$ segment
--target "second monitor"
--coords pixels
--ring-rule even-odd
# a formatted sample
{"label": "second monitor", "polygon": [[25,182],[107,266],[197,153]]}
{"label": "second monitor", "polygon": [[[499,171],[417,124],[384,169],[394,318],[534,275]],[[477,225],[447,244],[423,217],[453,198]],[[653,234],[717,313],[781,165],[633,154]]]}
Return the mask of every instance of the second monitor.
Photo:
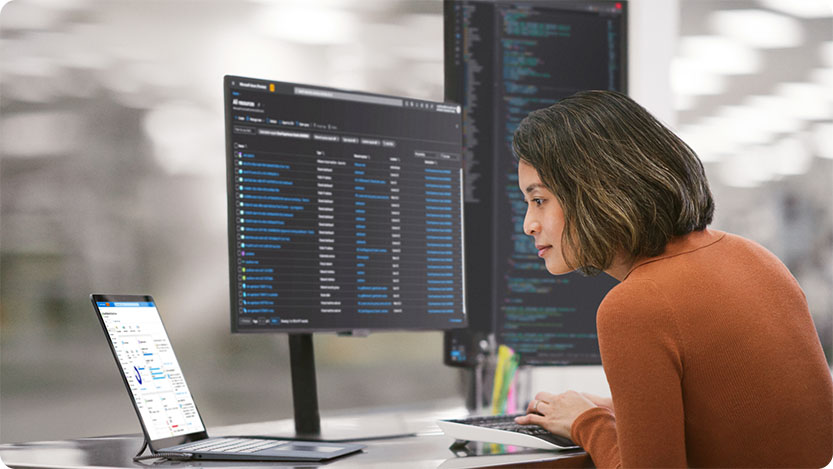
{"label": "second monitor", "polygon": [[312,332],[349,332],[369,330],[441,330],[467,325],[464,290],[461,107],[456,105],[244,77],[225,76],[225,104],[231,328],[233,332],[289,332],[289,339],[296,436],[319,439],[339,439],[372,436],[321,429],[318,407]]}
{"label": "second monitor", "polygon": [[445,98],[463,105],[466,227],[480,227],[479,236],[467,238],[467,252],[491,252],[489,256],[467,255],[467,289],[489,293],[469,297],[469,331],[452,331],[446,334],[446,364],[458,366],[476,366],[480,339],[493,332],[497,343],[508,345],[518,352],[525,365],[572,365],[601,363],[594,321],[597,307],[616,281],[606,275],[586,279],[577,273],[554,277],[546,271],[530,237],[523,233],[524,204],[517,182],[517,166],[511,147],[513,131],[529,112],[552,105],[559,100],[583,89],[607,89],[625,92],[627,88],[627,1],[585,0],[445,0]]}
{"label": "second monitor", "polygon": [[462,168],[461,155],[461,111],[460,106],[274,81],[228,76],[226,82],[229,247],[232,327],[233,332],[297,332],[390,329],[444,329],[466,325],[463,270]]}

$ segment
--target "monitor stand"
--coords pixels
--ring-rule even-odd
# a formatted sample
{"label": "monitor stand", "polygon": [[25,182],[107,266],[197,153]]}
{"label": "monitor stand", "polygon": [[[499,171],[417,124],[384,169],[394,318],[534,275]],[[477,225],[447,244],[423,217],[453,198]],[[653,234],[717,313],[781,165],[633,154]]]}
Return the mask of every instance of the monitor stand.
{"label": "monitor stand", "polygon": [[[412,436],[431,429],[423,422],[410,422],[402,415],[387,413],[366,412],[360,416],[350,416],[327,418],[322,422],[319,412],[312,333],[289,334],[290,358],[295,432],[282,438],[304,440],[342,442],[397,438]],[[282,427],[278,433],[286,433]]]}
{"label": "monitor stand", "polygon": [[311,333],[303,334],[289,334],[289,338],[291,373],[293,404],[296,436],[303,438],[313,438],[321,436],[320,418],[317,395],[317,385],[315,368],[313,342]]}

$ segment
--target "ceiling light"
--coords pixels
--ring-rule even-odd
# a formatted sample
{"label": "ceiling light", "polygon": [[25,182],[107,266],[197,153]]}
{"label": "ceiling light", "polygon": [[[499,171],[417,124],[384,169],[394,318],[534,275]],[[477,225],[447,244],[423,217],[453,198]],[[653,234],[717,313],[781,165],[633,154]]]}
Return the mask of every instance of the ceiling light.
{"label": "ceiling light", "polygon": [[721,161],[725,149],[720,147],[719,142],[709,134],[708,129],[700,125],[687,125],[677,133],[682,140],[692,148],[702,162],[707,163]]}
{"label": "ceiling light", "polygon": [[737,187],[755,187],[764,182],[781,179],[785,176],[799,175],[804,174],[809,170],[813,159],[803,139],[795,136],[789,136],[772,145],[757,145],[747,146],[742,150],[725,158],[720,166],[720,173],[723,180],[726,184]]}
{"label": "ceiling light", "polygon": [[730,10],[716,11],[711,14],[708,21],[714,31],[726,37],[734,39],[751,47],[764,48],[783,48],[799,46],[803,41],[804,37],[801,25],[796,19],[770,12],[761,10],[749,9],[745,10]]}
{"label": "ceiling light", "polygon": [[770,95],[755,95],[747,97],[744,101],[744,105],[753,110],[759,117],[758,121],[761,126],[768,131],[774,133],[792,133],[801,129],[804,124],[803,120],[793,115],[791,111],[791,104],[785,97]]}
{"label": "ceiling light", "polygon": [[769,126],[767,120],[768,115],[758,112],[755,108],[747,106],[724,106],[717,112],[716,117],[721,120],[721,128],[731,136],[732,140],[736,141],[743,145],[754,144],[763,144],[771,141],[772,137],[773,131]]}
{"label": "ceiling light", "polygon": [[812,131],[812,138],[814,146],[814,151],[817,156],[824,158],[833,160],[833,121],[814,124]]}
{"label": "ceiling light", "polygon": [[726,154],[731,154],[736,153],[742,149],[741,140],[737,138],[730,119],[725,116],[719,115],[712,115],[702,120],[702,124],[708,137],[712,142],[716,150]]}
{"label": "ceiling light", "polygon": [[711,116],[702,120],[699,124],[685,127],[680,133],[680,137],[698,154],[703,161],[720,161],[724,156],[736,153],[741,150],[741,144],[735,138],[724,116]]}
{"label": "ceiling light", "polygon": [[154,146],[154,156],[162,168],[170,174],[206,174],[218,169],[220,165],[201,164],[206,155],[215,154],[219,139],[221,145],[222,122],[200,107],[189,101],[171,101],[156,106],[144,116],[143,127]]}
{"label": "ceiling light", "polygon": [[703,63],[690,59],[677,57],[672,60],[671,67],[671,82],[673,91],[678,94],[695,95],[713,95],[722,93],[725,89],[725,81],[723,76],[717,74],[705,67]]}
{"label": "ceiling light", "polygon": [[785,98],[788,105],[788,110],[793,116],[807,120],[822,120],[833,119],[833,106],[827,98],[830,91],[821,86],[811,83],[806,83],[781,83],[776,88],[776,94]]}
{"label": "ceiling light", "polygon": [[323,45],[348,43],[357,33],[356,29],[357,21],[353,14],[337,9],[324,9],[316,6],[296,4],[291,6],[280,5],[264,7],[264,13],[258,16],[257,23],[259,31],[265,35],[303,44]]}
{"label": "ceiling light", "polygon": [[698,66],[719,74],[733,75],[740,74],[753,74],[761,70],[761,61],[760,52],[738,41],[720,36],[686,36],[681,39],[679,45],[679,56],[693,60]]}
{"label": "ceiling light", "polygon": [[833,16],[833,4],[828,0],[758,0],[765,7],[798,17],[807,19],[814,18],[823,18]]}
{"label": "ceiling light", "polygon": [[763,182],[771,178],[772,174],[766,166],[761,163],[761,154],[767,151],[766,147],[756,147],[744,152],[731,155],[721,162],[719,169],[719,173],[722,181],[728,186],[746,188],[753,188],[758,186]]}

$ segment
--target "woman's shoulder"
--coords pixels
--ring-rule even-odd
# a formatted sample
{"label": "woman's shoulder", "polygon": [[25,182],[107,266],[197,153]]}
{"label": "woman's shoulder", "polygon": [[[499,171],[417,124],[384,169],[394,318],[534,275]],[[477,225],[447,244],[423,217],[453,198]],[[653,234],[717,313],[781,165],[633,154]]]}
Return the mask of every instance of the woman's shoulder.
{"label": "woman's shoulder", "polygon": [[719,232],[723,235],[719,242],[714,244],[714,250],[706,250],[703,254],[705,258],[711,260],[717,270],[722,271],[721,266],[733,265],[737,269],[748,272],[756,272],[760,275],[769,275],[782,276],[793,279],[792,275],[782,261],[770,250],[758,242],[736,234]]}
{"label": "woman's shoulder", "polygon": [[759,243],[734,234],[713,230],[689,234],[689,238],[677,240],[663,255],[636,263],[626,278],[609,292],[599,307],[598,314],[602,321],[605,316],[623,310],[629,317],[638,314],[648,321],[670,316],[673,311],[686,311],[697,308],[714,299],[776,289],[798,294],[800,288],[786,266],[771,252]]}
{"label": "woman's shoulder", "polygon": [[669,302],[661,288],[655,281],[649,278],[633,278],[619,283],[609,291],[599,306],[597,313],[597,322],[612,321],[626,317],[632,322],[643,322],[647,324],[667,315],[670,308]]}
{"label": "woman's shoulder", "polygon": [[773,272],[786,273],[786,268],[776,255],[757,242],[738,235],[717,230],[705,229],[674,238],[670,241],[661,255],[636,261],[622,284],[623,290],[628,291],[633,288],[639,289],[640,285],[631,281],[650,279],[662,285],[664,289],[686,283],[686,280],[732,269],[732,267],[742,267],[743,269],[766,270]]}
{"label": "woman's shoulder", "polygon": [[[715,252],[719,252],[719,255],[724,255],[728,252],[736,252],[739,250],[752,251],[769,258],[778,259],[775,255],[760,243],[756,241],[737,234],[716,230],[708,229],[703,231],[708,233],[713,242],[708,244],[703,248],[713,247]],[[706,249],[707,252],[711,250]]]}

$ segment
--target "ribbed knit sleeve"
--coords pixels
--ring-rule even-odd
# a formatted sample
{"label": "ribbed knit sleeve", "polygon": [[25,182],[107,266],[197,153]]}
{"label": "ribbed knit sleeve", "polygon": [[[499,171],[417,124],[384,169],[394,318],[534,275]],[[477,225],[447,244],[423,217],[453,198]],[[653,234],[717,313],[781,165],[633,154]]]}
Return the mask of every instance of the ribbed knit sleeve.
{"label": "ribbed knit sleeve", "polygon": [[[687,467],[681,380],[683,371],[679,334],[671,308],[658,288],[651,281],[628,281],[614,288],[607,296],[598,310],[597,325],[602,362],[610,387],[615,408],[615,419],[596,411],[577,420],[573,430],[598,467]],[[613,437],[611,427],[615,427],[615,442]]]}
{"label": "ribbed knit sleeve", "polygon": [[[597,467],[621,467],[617,442],[615,418],[611,410],[601,407],[595,407],[582,413],[574,422],[571,429],[571,437],[574,442],[586,449],[594,448],[592,454],[588,451]],[[606,461],[612,465],[605,465]]]}

